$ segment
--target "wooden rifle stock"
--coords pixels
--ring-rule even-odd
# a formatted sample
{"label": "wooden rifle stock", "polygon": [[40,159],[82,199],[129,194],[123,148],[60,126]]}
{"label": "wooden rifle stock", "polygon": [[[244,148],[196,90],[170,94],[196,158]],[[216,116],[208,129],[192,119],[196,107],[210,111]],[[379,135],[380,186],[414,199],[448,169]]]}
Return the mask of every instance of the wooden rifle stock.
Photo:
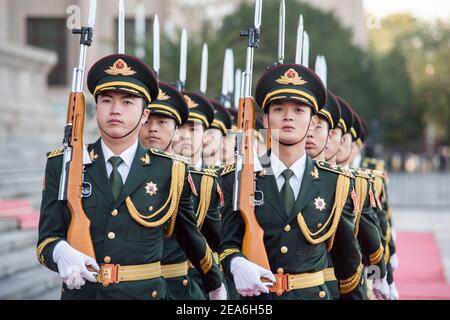
{"label": "wooden rifle stock", "polygon": [[82,205],[83,149],[83,133],[85,114],[85,100],[83,92],[71,92],[69,98],[67,119],[67,123],[72,123],[72,130],[70,142],[72,149],[72,155],[70,163],[70,167],[67,178],[67,204],[71,213],[71,221],[68,232],[67,239],[71,246],[77,250],[95,259],[95,254],[92,240],[90,232],[90,221],[86,215]]}
{"label": "wooden rifle stock", "polygon": [[240,192],[239,196],[240,212],[245,224],[245,231],[243,241],[242,250],[247,259],[270,271],[270,267],[266,250],[264,243],[264,232],[257,220],[254,209],[254,197],[255,193],[254,186],[254,158],[253,147],[254,139],[253,139],[255,123],[255,114],[254,101],[252,97],[246,97],[239,100],[238,119],[238,129],[242,131],[243,135],[241,150],[243,154],[243,160],[239,183],[240,183]]}

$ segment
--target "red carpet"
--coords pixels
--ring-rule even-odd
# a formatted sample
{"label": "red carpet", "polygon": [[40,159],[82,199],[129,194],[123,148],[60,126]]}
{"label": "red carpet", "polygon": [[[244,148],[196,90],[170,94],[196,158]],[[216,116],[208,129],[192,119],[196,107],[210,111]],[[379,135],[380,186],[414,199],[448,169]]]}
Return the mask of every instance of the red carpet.
{"label": "red carpet", "polygon": [[442,262],[442,257],[437,244],[431,232],[399,232],[396,245],[398,257],[400,262],[399,267],[394,273],[396,285],[402,300],[450,300],[450,285],[446,281],[444,274]]}

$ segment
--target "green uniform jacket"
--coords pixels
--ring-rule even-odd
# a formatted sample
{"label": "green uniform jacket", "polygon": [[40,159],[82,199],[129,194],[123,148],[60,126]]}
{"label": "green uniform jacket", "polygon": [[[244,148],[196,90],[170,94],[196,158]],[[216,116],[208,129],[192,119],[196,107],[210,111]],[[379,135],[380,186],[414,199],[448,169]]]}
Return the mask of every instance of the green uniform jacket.
{"label": "green uniform jacket", "polygon": [[[265,159],[261,159],[260,163],[267,163],[265,170],[256,175],[256,189],[264,192],[264,205],[255,208],[256,217],[264,232],[264,242],[268,256],[271,270],[275,274],[282,270],[284,274],[298,274],[318,272],[328,267],[329,263],[327,247],[328,241],[334,238],[330,253],[335,270],[336,277],[340,281],[341,299],[362,299],[361,281],[362,269],[361,256],[359,246],[355,236],[353,207],[350,195],[350,182],[352,175],[338,170],[333,170],[325,162],[320,165],[308,157],[299,194],[296,201],[293,212],[288,217],[280,196],[274,176],[270,172],[270,163]],[[230,261],[237,256],[243,256],[241,251],[244,232],[244,223],[239,211],[233,211],[231,201],[234,174],[230,174],[224,178],[225,209],[222,216],[222,239],[220,251],[220,260],[226,273],[231,276],[230,267]],[[313,235],[314,240],[328,233],[332,224],[328,222],[335,200],[338,179],[341,175],[347,182],[346,190],[337,190],[342,196],[341,204],[343,208],[341,214],[337,219],[338,223],[334,229],[333,236],[317,244],[311,244],[308,240],[298,221],[298,215],[301,211],[309,232],[314,233],[322,229],[318,235]],[[329,290],[325,284],[314,287],[289,291],[280,296],[273,293],[264,294],[254,299],[277,299],[308,300],[333,299]]]}
{"label": "green uniform jacket", "polygon": [[[197,221],[197,225],[201,228],[201,231],[210,247],[214,251],[218,251],[220,232],[220,226],[219,195],[217,189],[216,173],[212,170],[202,169],[198,170],[192,167],[189,167],[193,192],[193,206]],[[189,268],[189,275],[185,276],[166,279],[167,285],[168,299],[175,300],[201,300],[207,297],[201,274],[196,268]],[[162,263],[164,264],[175,264],[184,262],[188,260],[178,241],[173,236],[165,240]],[[202,206],[203,210],[198,210],[201,198],[202,200]],[[202,190],[202,178],[204,182]]]}
{"label": "green uniform jacket", "polygon": [[[108,178],[100,140],[88,147],[92,163],[85,166],[85,181],[92,185],[92,195],[83,199],[83,207],[92,224],[90,229],[96,257],[99,264],[110,259],[110,264],[137,265],[157,262],[162,260],[164,232],[170,220],[156,227],[145,227],[132,217],[125,202],[126,197],[130,197],[136,209],[143,215],[147,216],[161,208],[167,200],[170,190],[173,159],[166,154],[152,150],[145,149],[139,144],[129,174],[118,199],[114,203]],[[52,257],[54,247],[60,241],[66,239],[68,229],[71,218],[69,210],[65,202],[57,201],[57,197],[63,157],[60,152],[52,152],[47,162],[42,200],[37,253],[40,262],[55,272],[59,271]],[[192,206],[191,192],[187,180],[187,170],[177,183],[184,183],[178,207],[173,233],[194,265],[204,271],[205,284],[208,291],[221,287],[221,277],[219,269],[211,263],[211,253],[202,235],[198,230]],[[78,290],[70,290],[63,284],[62,299],[163,299],[167,296],[164,278],[160,277],[148,280],[121,282],[104,287],[99,283],[87,283]],[[166,208],[149,222],[160,221],[167,211]],[[111,240],[107,237],[110,232],[115,232],[115,238]],[[150,182],[157,186],[148,193]],[[116,208],[118,214],[112,214]]]}

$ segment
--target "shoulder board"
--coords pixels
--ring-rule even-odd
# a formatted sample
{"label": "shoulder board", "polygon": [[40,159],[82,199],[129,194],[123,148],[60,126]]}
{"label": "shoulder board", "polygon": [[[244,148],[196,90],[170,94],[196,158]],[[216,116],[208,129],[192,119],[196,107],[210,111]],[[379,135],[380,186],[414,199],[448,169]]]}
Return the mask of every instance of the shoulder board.
{"label": "shoulder board", "polygon": [[360,169],[353,170],[353,175],[354,173],[355,177],[359,177],[372,181],[374,177],[369,170],[362,169],[358,168]]}
{"label": "shoulder board", "polygon": [[217,173],[216,170],[208,168],[198,168],[191,166],[189,166],[189,172],[192,174],[209,175],[207,176],[217,177]]}
{"label": "shoulder board", "polygon": [[333,166],[326,162],[322,161],[316,161],[316,166],[320,169],[333,172],[337,174],[339,174],[347,176],[351,178],[354,178],[354,176],[351,169],[341,168],[343,167],[337,166],[338,165]]}
{"label": "shoulder board", "polygon": [[183,156],[172,153],[170,153],[160,150],[154,148],[150,148],[152,149],[149,149],[152,154],[168,158],[182,162],[186,164],[190,164],[190,160],[187,158]]}
{"label": "shoulder board", "polygon": [[384,180],[385,176],[384,171],[376,170],[371,170],[371,173],[376,177],[383,178]]}
{"label": "shoulder board", "polygon": [[62,148],[59,148],[47,153],[47,157],[48,159],[51,158],[62,155],[64,152],[64,148],[60,147]]}
{"label": "shoulder board", "polygon": [[220,175],[223,176],[229,173],[234,171],[235,169],[235,164],[230,164],[228,165],[224,165],[224,167],[223,167],[221,172]]}

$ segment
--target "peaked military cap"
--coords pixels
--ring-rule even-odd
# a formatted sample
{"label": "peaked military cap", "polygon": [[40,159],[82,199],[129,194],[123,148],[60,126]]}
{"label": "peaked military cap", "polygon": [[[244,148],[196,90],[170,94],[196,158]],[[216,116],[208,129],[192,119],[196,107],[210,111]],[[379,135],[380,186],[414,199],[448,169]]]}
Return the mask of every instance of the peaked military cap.
{"label": "peaked military cap", "polygon": [[155,114],[166,116],[173,118],[176,122],[178,126],[182,125],[187,121],[189,112],[187,104],[185,99],[181,93],[174,87],[164,82],[159,82],[159,94],[156,100],[147,107],[150,109],[150,115]]}
{"label": "peaked military cap", "polygon": [[356,133],[353,126],[354,122],[354,118],[353,111],[349,104],[344,100],[340,97],[336,96],[338,102],[341,109],[341,117],[343,120],[342,124],[346,127],[341,129],[345,130],[344,131],[344,134],[347,133],[351,134],[353,140],[356,140]]}
{"label": "peaked military cap", "polygon": [[362,142],[361,138],[362,134],[362,128],[361,119],[358,114],[354,111],[353,110],[354,122],[353,126],[356,133],[356,140],[355,140],[359,146],[362,146]]}
{"label": "peaked military cap", "polygon": [[156,99],[159,91],[157,78],[153,71],[144,62],[133,56],[124,54],[113,54],[102,58],[92,66],[87,76],[87,82],[88,88],[96,100],[99,93],[107,91],[119,91],[128,93],[145,98],[147,105]]}
{"label": "peaked military cap", "polygon": [[201,122],[208,129],[212,123],[214,119],[214,110],[212,105],[208,99],[202,95],[194,92],[184,91],[183,94],[187,104],[189,113],[188,117],[188,121],[197,122]]}
{"label": "peaked military cap", "polygon": [[215,128],[221,130],[221,131],[224,136],[227,134],[227,129],[231,129],[232,123],[231,116],[229,112],[227,110],[219,101],[213,99],[209,99],[213,107],[214,111],[214,119],[211,124],[210,128]]}
{"label": "peaked military cap", "polygon": [[341,112],[340,108],[339,103],[334,95],[331,91],[327,90],[327,99],[324,106],[318,113],[319,114],[325,117],[330,125],[330,129],[335,129],[338,125],[341,118]]}
{"label": "peaked military cap", "polygon": [[360,118],[362,126],[361,135],[361,139],[363,143],[365,143],[368,135],[369,135],[369,127],[367,122],[362,118]]}
{"label": "peaked military cap", "polygon": [[259,106],[267,113],[269,104],[274,100],[285,99],[299,101],[303,102],[312,107],[314,112],[318,112],[323,106],[326,100],[326,90],[323,83],[315,72],[301,65],[293,64],[283,64],[272,67],[262,75],[256,87],[256,100]]}

